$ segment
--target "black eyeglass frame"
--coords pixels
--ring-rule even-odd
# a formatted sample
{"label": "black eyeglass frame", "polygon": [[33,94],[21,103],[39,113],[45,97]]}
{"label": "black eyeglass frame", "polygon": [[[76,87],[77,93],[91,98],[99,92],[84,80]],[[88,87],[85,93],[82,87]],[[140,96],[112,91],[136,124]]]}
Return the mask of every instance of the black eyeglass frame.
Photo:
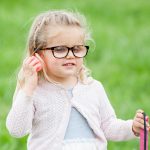
{"label": "black eyeglass frame", "polygon": [[[89,46],[83,45],[76,45],[72,47],[68,47],[63,45],[61,46],[49,47],[43,48],[37,49],[39,48],[34,48],[35,53],[36,52],[42,50],[51,50],[54,57],[59,59],[66,58],[70,50],[71,52],[72,50],[73,55],[77,58],[82,58],[86,56],[88,52],[89,48]],[[56,57],[54,54],[55,47],[56,49],[58,47],[66,47],[68,50],[67,54],[63,57]],[[83,57],[79,57],[74,54],[74,49],[72,49],[76,46],[84,46],[86,49],[86,53]]]}

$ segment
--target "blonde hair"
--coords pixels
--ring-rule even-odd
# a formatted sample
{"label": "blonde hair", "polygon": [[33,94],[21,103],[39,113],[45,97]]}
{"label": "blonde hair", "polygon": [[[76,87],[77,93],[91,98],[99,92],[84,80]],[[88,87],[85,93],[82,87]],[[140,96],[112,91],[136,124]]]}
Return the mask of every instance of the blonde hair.
{"label": "blonde hair", "polygon": [[[88,41],[92,40],[86,21],[85,17],[77,12],[75,13],[70,11],[62,10],[52,10],[54,11],[49,11],[42,13],[36,17],[31,27],[28,38],[27,45],[27,56],[32,56],[35,52],[35,51],[44,47],[47,45],[47,40],[46,33],[45,31],[47,26],[50,26],[55,24],[58,25],[75,26],[79,27],[84,30],[85,36],[84,41],[85,43]],[[82,68],[78,75],[78,79],[82,82],[85,83],[87,83],[92,80],[88,80],[92,78],[90,78],[90,70],[83,64]],[[46,72],[46,68],[44,67],[42,71],[37,74],[40,76],[41,76],[45,77],[48,81],[53,82],[47,75]],[[37,57],[42,61],[42,60],[39,55],[36,54]]]}

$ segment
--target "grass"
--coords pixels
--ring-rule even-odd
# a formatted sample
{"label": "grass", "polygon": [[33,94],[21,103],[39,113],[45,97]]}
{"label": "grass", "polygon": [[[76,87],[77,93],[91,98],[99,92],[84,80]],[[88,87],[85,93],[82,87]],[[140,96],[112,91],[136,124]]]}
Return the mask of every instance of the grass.
{"label": "grass", "polygon": [[[92,71],[92,75],[98,80],[102,82],[107,92],[109,98],[119,118],[126,119],[133,118],[135,111],[139,108],[143,109],[150,115],[149,103],[150,83],[150,58],[149,60],[150,52],[149,50],[150,46],[149,38],[150,28],[150,1],[144,0],[100,0],[102,1],[94,0],[92,1],[88,0],[84,1],[80,0],[72,1],[74,0],[67,0],[63,1],[59,0],[44,0],[46,1],[34,0],[27,1],[19,0],[1,0],[0,5],[0,36],[1,34],[0,43],[0,51],[1,61],[0,66],[1,70],[0,77],[0,111],[1,109],[0,118],[0,150],[26,150],[26,137],[19,139],[12,138],[8,133],[5,126],[5,120],[8,112],[11,106],[11,101],[15,86],[17,70],[20,65],[24,52],[28,31],[34,17],[41,12],[50,9],[71,9],[79,11],[85,15],[90,25],[96,45],[96,49],[90,52],[86,60],[87,64]],[[133,141],[121,142],[109,142],[108,149],[123,150],[132,149],[130,150],[135,150],[139,149],[138,140],[131,140]]]}

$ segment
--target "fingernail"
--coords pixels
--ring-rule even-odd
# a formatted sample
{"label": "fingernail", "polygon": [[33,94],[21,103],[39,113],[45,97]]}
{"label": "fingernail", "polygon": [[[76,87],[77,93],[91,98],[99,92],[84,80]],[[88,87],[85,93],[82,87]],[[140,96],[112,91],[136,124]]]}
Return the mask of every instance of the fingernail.
{"label": "fingernail", "polygon": [[147,115],[146,117],[146,121],[149,121],[149,117]]}
{"label": "fingernail", "polygon": [[42,66],[39,66],[36,70],[37,72],[41,70],[42,68]]}

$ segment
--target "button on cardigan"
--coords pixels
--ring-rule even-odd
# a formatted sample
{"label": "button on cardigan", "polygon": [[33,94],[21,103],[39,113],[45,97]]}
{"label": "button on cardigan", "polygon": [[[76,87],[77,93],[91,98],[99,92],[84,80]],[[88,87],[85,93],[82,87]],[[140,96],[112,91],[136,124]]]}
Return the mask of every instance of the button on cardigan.
{"label": "button on cardigan", "polygon": [[62,150],[62,144],[68,124],[70,116],[72,106],[76,108],[84,117],[95,134],[97,139],[97,144],[100,150],[107,150],[107,140],[119,141],[123,140],[127,140],[131,139],[135,137],[132,131],[132,125],[133,121],[129,120],[125,121],[120,119],[117,119],[114,110],[111,105],[108,99],[104,89],[101,83],[93,79],[93,81],[89,84],[83,84],[79,81],[73,89],[73,97],[70,99],[66,89],[61,86],[44,81],[40,82],[32,97],[27,96],[22,90],[19,90],[13,101],[12,107],[7,117],[6,124],[8,130],[12,136],[17,137],[22,137],[29,134],[27,145],[28,150]]}

